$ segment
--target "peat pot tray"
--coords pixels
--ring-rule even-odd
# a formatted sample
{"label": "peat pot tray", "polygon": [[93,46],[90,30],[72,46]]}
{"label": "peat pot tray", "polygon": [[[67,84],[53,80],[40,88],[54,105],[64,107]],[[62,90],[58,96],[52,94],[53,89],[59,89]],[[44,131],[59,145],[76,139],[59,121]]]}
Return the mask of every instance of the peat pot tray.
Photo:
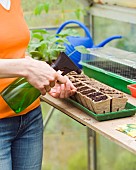
{"label": "peat pot tray", "polygon": [[95,119],[99,121],[111,120],[114,119],[127,117],[135,115],[136,111],[136,107],[131,104],[127,102],[125,107],[126,108],[120,111],[115,112],[111,112],[98,114],[95,113],[83,106],[79,103],[71,99],[67,99],[68,101],[81,110],[88,114]]}

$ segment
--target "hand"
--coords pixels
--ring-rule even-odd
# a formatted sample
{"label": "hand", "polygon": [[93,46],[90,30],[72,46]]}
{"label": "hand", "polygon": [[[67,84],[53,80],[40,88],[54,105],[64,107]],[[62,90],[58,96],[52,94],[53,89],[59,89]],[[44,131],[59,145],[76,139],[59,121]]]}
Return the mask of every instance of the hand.
{"label": "hand", "polygon": [[76,89],[72,83],[68,78],[67,76],[63,76],[66,77],[67,80],[65,84],[60,84],[56,82],[55,86],[53,87],[49,93],[52,97],[57,98],[68,98],[68,97],[73,95],[76,91]]}
{"label": "hand", "polygon": [[26,68],[26,72],[27,70],[26,77],[27,81],[40,91],[42,95],[44,95],[51,90],[52,87],[55,86],[56,81],[60,81],[58,82],[66,84],[67,80],[68,79],[64,76],[63,76],[57,72],[45,62],[32,59],[31,57],[26,57],[26,63],[27,61]]}

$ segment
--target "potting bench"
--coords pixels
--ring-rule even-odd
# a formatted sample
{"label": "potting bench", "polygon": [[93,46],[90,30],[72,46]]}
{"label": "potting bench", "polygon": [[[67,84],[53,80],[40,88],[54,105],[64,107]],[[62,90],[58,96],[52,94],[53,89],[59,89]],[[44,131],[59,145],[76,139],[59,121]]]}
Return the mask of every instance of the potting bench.
{"label": "potting bench", "polygon": [[[53,113],[54,108],[58,109],[59,110],[73,119],[86,126],[87,126],[88,140],[88,170],[96,170],[96,142],[95,144],[96,137],[95,139],[96,132],[97,132],[102,135],[121,146],[133,153],[136,154],[136,139],[129,136],[116,130],[115,128],[119,125],[126,124],[131,124],[136,123],[136,115],[129,117],[111,120],[99,122],[93,118],[89,115],[77,108],[68,101],[64,99],[56,99],[47,94],[48,95],[42,96],[41,95],[41,100],[51,105],[52,107],[49,114],[48,115],[50,116],[47,116],[45,122],[44,120],[45,125],[44,123],[45,127],[51,115],[51,113]],[[135,106],[136,106],[136,99],[129,95],[127,95],[128,99],[128,102]]]}

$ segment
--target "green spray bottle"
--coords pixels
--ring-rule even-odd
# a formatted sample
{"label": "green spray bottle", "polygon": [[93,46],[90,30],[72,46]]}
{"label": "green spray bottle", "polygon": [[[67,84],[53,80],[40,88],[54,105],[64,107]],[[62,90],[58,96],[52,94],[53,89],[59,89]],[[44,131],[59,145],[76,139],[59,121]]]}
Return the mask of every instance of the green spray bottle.
{"label": "green spray bottle", "polygon": [[[6,102],[9,106],[15,113],[19,113],[25,109],[30,105],[41,95],[39,90],[35,88],[29,83],[27,81],[25,78],[18,78],[7,87],[1,92],[1,95]],[[56,70],[56,71],[60,70],[63,72],[62,75],[66,75],[67,73],[71,71],[76,71],[79,75],[81,72],[81,71],[72,61],[64,52],[62,53],[61,53],[57,60],[50,66]]]}

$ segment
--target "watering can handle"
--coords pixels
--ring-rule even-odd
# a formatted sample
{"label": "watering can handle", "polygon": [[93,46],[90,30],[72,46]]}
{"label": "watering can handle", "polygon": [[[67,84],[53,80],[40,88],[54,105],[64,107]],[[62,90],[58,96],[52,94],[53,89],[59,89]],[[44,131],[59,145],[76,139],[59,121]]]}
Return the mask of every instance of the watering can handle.
{"label": "watering can handle", "polygon": [[91,37],[89,29],[82,23],[78,21],[74,20],[71,20],[64,22],[58,29],[56,33],[57,34],[59,34],[61,31],[66,25],[74,23],[75,24],[79,25],[85,32],[86,36],[92,39],[92,37]]}

